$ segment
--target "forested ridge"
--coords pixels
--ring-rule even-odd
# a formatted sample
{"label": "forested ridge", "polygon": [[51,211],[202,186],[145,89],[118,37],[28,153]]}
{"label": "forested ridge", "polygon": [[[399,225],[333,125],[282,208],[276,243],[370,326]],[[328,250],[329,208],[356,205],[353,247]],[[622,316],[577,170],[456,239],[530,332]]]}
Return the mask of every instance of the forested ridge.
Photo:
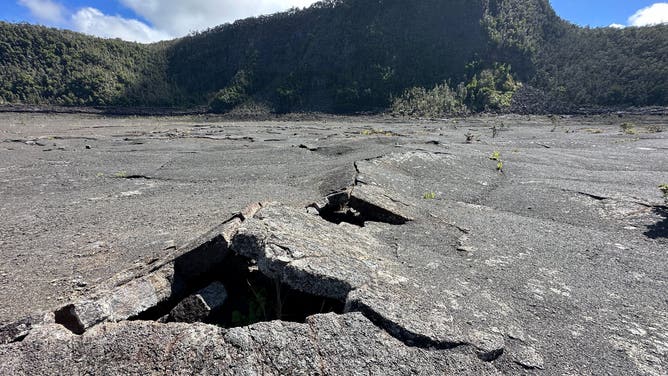
{"label": "forested ridge", "polygon": [[[317,3],[308,8],[238,21],[172,41],[148,45],[95,38],[76,33],[23,24],[0,23],[0,103],[121,106],[163,106],[186,107],[207,105],[212,111],[225,112],[247,103],[260,103],[276,112],[303,111],[348,112],[393,110],[417,115],[435,112],[454,113],[522,109],[530,111],[566,111],[573,106],[668,106],[668,25],[625,29],[576,27],[558,18],[546,0],[331,0]],[[528,107],[522,100],[536,102]]]}

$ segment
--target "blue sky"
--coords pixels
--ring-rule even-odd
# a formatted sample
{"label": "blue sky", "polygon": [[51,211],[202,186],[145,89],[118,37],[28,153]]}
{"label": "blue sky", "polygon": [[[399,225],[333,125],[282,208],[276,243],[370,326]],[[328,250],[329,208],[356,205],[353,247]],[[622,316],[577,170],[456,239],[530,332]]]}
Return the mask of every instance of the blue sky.
{"label": "blue sky", "polygon": [[[271,13],[294,6],[301,7],[310,5],[315,0],[0,0],[4,3],[0,9],[0,20],[12,22],[23,22],[36,23],[70,29],[104,37],[116,37],[143,42],[148,42],[182,36],[190,32],[204,29],[237,19],[260,14]],[[668,2],[652,0],[550,0],[557,13],[563,18],[580,26],[603,27],[612,25],[623,26],[638,26],[668,22]]]}
{"label": "blue sky", "polygon": [[553,7],[559,16],[573,23],[583,26],[599,27],[614,24],[626,25],[629,17],[639,10],[659,2],[650,0],[550,0]]}

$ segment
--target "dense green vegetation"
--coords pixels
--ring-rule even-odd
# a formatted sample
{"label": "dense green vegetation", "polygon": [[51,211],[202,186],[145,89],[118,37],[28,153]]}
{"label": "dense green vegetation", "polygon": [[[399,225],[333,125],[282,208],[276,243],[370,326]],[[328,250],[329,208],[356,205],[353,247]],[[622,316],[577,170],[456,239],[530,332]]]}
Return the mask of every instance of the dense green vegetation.
{"label": "dense green vegetation", "polygon": [[27,103],[69,105],[150,105],[175,103],[177,97],[170,88],[165,75],[165,45],[144,45],[116,40],[103,40],[71,32],[24,24],[14,25],[0,22],[0,103]]}
{"label": "dense green vegetation", "polygon": [[668,105],[668,26],[622,29],[581,29],[559,19],[546,0],[331,0],[317,3],[308,8],[239,21],[170,42],[148,45],[94,38],[75,33],[35,26],[0,23],[0,103],[33,103],[71,105],[175,106],[184,107],[206,105],[214,112],[226,112],[238,106],[261,103],[278,112],[309,110],[333,112],[379,111],[392,107],[396,112],[426,117],[480,111],[503,111],[513,108],[513,102],[529,93],[543,101],[534,110],[580,106],[631,106]]}

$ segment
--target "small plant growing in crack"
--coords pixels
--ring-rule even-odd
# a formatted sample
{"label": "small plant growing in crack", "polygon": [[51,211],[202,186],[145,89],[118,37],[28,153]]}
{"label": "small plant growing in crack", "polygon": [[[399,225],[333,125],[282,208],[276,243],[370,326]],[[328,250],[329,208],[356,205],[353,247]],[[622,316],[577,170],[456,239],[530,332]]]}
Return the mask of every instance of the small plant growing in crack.
{"label": "small plant growing in crack", "polygon": [[627,122],[623,123],[620,126],[624,134],[633,135],[637,134],[637,130],[636,129],[635,124]]}
{"label": "small plant growing in crack", "polygon": [[428,192],[423,194],[423,199],[428,200],[435,200],[436,198],[436,193],[434,192]]}
{"label": "small plant growing in crack", "polygon": [[502,172],[503,172],[503,162],[501,159],[501,153],[498,151],[494,151],[490,157],[489,158],[490,160],[498,162],[497,163],[497,171]]}
{"label": "small plant growing in crack", "polygon": [[126,178],[128,175],[126,171],[119,171],[114,174],[114,176],[117,178]]}
{"label": "small plant growing in crack", "polygon": [[361,130],[361,135],[368,136],[376,135],[381,136],[385,136],[389,137],[393,136],[397,136],[399,135],[391,131],[387,131],[375,129],[367,129],[362,131]]}
{"label": "small plant growing in crack", "polygon": [[249,280],[247,280],[248,287],[252,294],[253,298],[248,303],[248,312],[245,314],[238,310],[233,311],[231,319],[233,326],[246,326],[261,321],[266,320],[268,316],[266,311],[267,303],[267,291],[263,288],[254,288]]}
{"label": "small plant growing in crack", "polygon": [[668,184],[664,184],[666,183],[659,185],[659,189],[661,190],[665,202],[668,203]]}
{"label": "small plant growing in crack", "polygon": [[549,118],[552,125],[551,131],[549,132],[554,132],[557,130],[558,124],[558,120],[556,116],[554,115],[549,115]]}

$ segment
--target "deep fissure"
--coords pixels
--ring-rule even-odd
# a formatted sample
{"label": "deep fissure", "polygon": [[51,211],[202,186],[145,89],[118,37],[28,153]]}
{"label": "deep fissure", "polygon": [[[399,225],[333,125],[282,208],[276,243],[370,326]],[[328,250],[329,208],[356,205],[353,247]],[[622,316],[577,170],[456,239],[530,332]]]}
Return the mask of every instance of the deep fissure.
{"label": "deep fissure", "polygon": [[[346,305],[346,297],[336,299],[305,293],[263,273],[254,258],[246,257],[242,249],[231,249],[230,244],[220,236],[216,236],[192,251],[177,258],[174,262],[174,277],[172,283],[172,297],[127,320],[137,320],[163,322],[201,322],[228,328],[251,325],[260,322],[278,320],[305,323],[307,317],[317,314],[359,312],[381,329],[408,346],[430,349],[452,349],[467,344],[441,342],[411,332],[363,305],[351,304]],[[362,227],[368,222],[381,222],[396,225],[404,224],[410,220],[352,194],[355,186],[327,196],[323,201],[310,206],[323,219],[336,224],[347,223]],[[85,329],[76,319],[70,305],[56,312],[57,322],[80,335]]]}
{"label": "deep fissure", "polygon": [[[193,320],[181,320],[174,312],[176,307],[189,297],[179,300],[172,300],[133,317],[129,320],[151,320],[163,322],[201,322],[217,325],[228,328],[251,325],[260,322],[277,320],[304,323],[307,317],[316,314],[335,312],[339,314],[343,313],[344,303],[337,300],[313,295],[296,290],[277,280],[268,277],[259,271],[254,260],[236,254],[231,252],[219,266],[215,274],[197,284],[199,286],[209,286],[214,283],[218,286],[224,286],[225,298],[223,304],[218,307],[210,307],[211,311],[204,317]],[[197,295],[197,290],[191,292]]]}
{"label": "deep fissure", "polygon": [[311,207],[318,211],[320,217],[329,222],[336,224],[347,223],[360,227],[364,227],[366,222],[376,222],[385,223],[393,225],[403,225],[410,220],[391,212],[381,207],[355,197],[352,193],[353,188],[349,191],[347,190],[335,193],[327,197],[324,203],[317,204],[312,204]]}
{"label": "deep fissure", "polygon": [[[172,284],[172,297],[126,320],[131,321],[181,322],[188,323],[200,322],[228,328],[239,327],[276,320],[303,323],[312,315],[330,313],[342,314],[353,312],[360,312],[377,327],[408,346],[426,349],[444,350],[466,347],[470,344],[438,341],[410,331],[359,302],[351,302],[344,298],[339,300],[302,292],[262,273],[258,267],[255,259],[245,257],[228,247],[220,236],[216,236],[192,251],[177,258],[174,262],[175,272]],[[74,312],[74,305],[68,305],[54,312],[57,322],[76,334],[82,334],[86,331]],[[348,192],[342,192],[326,198],[329,206],[321,209],[321,216],[332,218],[340,213],[327,212],[335,207],[346,208],[351,201]],[[216,307],[200,304],[206,301],[202,292],[211,286],[224,290],[224,302]],[[361,213],[355,213],[352,207],[350,212],[344,214],[353,217],[363,226],[369,217]],[[478,356],[485,361],[494,360],[496,356],[489,359]],[[202,312],[202,306],[208,309]]]}

